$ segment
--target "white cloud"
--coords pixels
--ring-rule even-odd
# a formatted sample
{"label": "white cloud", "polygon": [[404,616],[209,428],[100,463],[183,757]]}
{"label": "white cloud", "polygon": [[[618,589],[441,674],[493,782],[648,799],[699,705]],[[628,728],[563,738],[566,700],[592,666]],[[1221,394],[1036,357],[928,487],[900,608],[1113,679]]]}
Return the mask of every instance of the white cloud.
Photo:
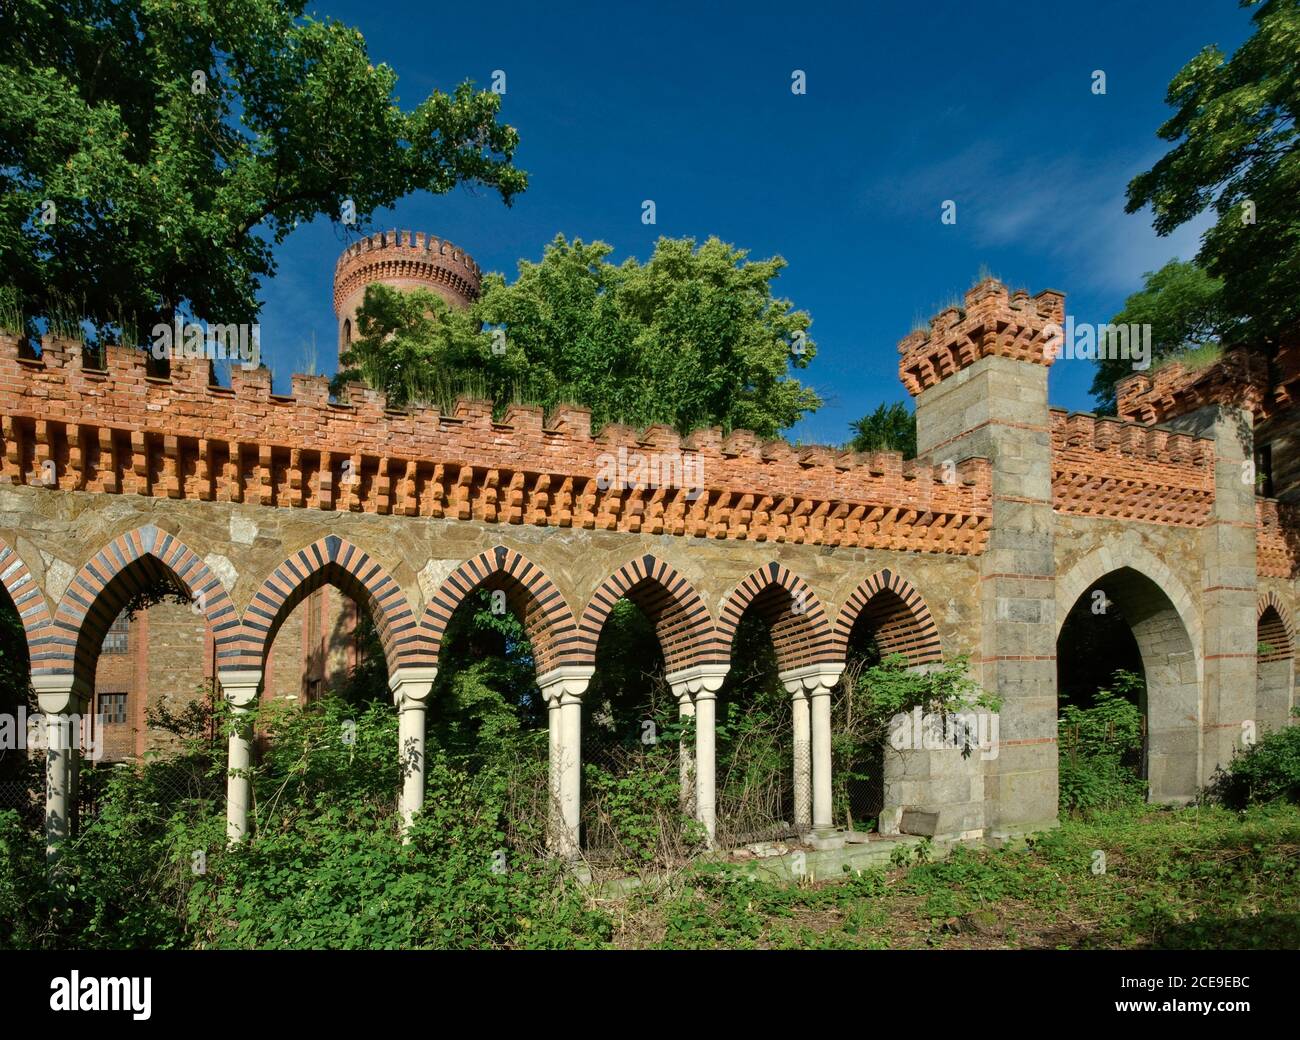
{"label": "white cloud", "polygon": [[1060,261],[1076,273],[1071,288],[1126,293],[1140,288],[1143,273],[1157,268],[1175,256],[1188,260],[1198,251],[1200,235],[1213,221],[1205,215],[1161,239],[1152,228],[1149,212],[1125,213],[1126,187],[1134,175],[1149,167],[1156,154],[1125,162],[1076,154],[1009,156],[992,144],[981,142],[909,176],[868,186],[867,199],[913,215],[919,207],[933,208],[937,222],[940,202],[949,198],[957,202],[959,222],[976,245],[1003,247],[1013,245]]}

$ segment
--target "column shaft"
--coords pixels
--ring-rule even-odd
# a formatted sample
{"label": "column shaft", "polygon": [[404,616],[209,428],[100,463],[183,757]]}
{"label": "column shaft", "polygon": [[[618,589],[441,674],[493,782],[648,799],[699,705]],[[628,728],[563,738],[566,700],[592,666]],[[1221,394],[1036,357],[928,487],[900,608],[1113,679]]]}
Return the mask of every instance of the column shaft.
{"label": "column shaft", "polygon": [[[679,807],[684,816],[694,816],[697,799],[695,788],[696,765],[694,745],[688,734],[684,734],[679,741],[680,787]],[[695,705],[688,693],[679,696],[679,714],[685,727],[688,720],[696,716]]]}
{"label": "column shaft", "polygon": [[252,765],[252,736],[254,721],[254,713],[248,704],[233,704],[233,716],[228,745],[227,807],[227,838],[233,843],[243,840],[249,830],[249,815],[252,799],[251,769]]}
{"label": "column shaft", "polygon": [[422,810],[425,784],[426,740],[426,706],[424,701],[408,700],[399,707],[399,761],[403,777],[400,808],[403,828],[409,828],[415,814]]}
{"label": "column shaft", "polygon": [[581,788],[581,698],[570,694],[565,694],[560,701],[561,752],[558,782],[560,814],[562,827],[559,852],[566,857],[576,856],[579,851]]}
{"label": "column shaft", "polygon": [[811,696],[813,803],[813,826],[816,831],[830,830],[832,824],[832,759],[831,728],[831,701],[830,690],[822,686]]}
{"label": "column shaft", "polygon": [[45,714],[46,758],[46,813],[47,861],[57,861],[61,844],[71,835],[72,797],[73,757],[76,752],[67,736],[68,726],[66,719],[62,715]]}
{"label": "column shaft", "polygon": [[801,688],[792,694],[793,736],[794,826],[801,833],[809,831],[812,824],[811,801],[811,727],[809,697]]}
{"label": "column shaft", "polygon": [[695,804],[697,817],[706,830],[708,847],[714,847],[716,839],[716,697],[711,691],[703,690],[695,695],[696,722],[695,763],[695,779],[696,785]]}

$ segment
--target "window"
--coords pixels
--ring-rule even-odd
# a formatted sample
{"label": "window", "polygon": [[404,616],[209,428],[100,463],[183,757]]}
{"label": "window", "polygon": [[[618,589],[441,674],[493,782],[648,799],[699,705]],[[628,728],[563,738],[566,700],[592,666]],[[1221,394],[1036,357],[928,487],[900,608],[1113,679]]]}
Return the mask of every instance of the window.
{"label": "window", "polygon": [[128,652],[128,636],[129,620],[127,614],[124,610],[112,623],[104,639],[101,650],[102,654],[124,654]]}
{"label": "window", "polygon": [[119,724],[127,722],[126,706],[127,694],[123,691],[113,693],[103,693],[99,695],[99,712],[102,716],[105,724]]}

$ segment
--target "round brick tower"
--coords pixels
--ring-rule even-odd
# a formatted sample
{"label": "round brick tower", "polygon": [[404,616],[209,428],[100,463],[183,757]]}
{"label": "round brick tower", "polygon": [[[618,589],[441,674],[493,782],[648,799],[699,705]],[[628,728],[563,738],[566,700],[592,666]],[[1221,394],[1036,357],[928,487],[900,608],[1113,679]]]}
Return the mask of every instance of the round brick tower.
{"label": "round brick tower", "polygon": [[420,287],[432,290],[453,307],[466,308],[480,295],[481,273],[478,265],[467,253],[448,242],[423,233],[406,231],[379,232],[348,246],[337,261],[333,289],[334,312],[339,323],[338,345],[340,355],[357,336],[355,315],[369,284],[382,283],[404,290]]}

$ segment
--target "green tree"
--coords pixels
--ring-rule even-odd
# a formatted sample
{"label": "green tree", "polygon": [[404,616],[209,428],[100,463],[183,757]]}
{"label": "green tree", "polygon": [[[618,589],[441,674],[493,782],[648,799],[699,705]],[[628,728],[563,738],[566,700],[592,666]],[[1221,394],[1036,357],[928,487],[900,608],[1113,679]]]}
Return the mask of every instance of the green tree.
{"label": "green tree", "polygon": [[1222,280],[1222,309],[1247,320],[1242,337],[1265,349],[1300,318],[1300,214],[1295,203],[1300,196],[1300,160],[1297,118],[1300,114],[1300,4],[1293,0],[1242,0],[1242,7],[1256,7],[1253,35],[1229,58],[1213,45],[1202,50],[1171,81],[1166,100],[1177,112],[1157,132],[1175,147],[1129,184],[1127,210],[1132,213],[1149,204],[1154,210],[1156,231],[1164,235],[1212,207],[1218,220],[1204,235],[1198,261],[1210,275]]}
{"label": "green tree", "polygon": [[487,397],[503,402],[509,399],[515,382],[522,377],[518,350],[499,357],[493,354],[491,339],[469,313],[453,308],[430,290],[418,289],[405,292],[380,283],[369,285],[357,314],[358,337],[340,359],[343,366],[331,384],[336,393],[352,380],[385,392],[391,407],[403,407],[413,403],[434,403],[449,411],[457,396]]}
{"label": "green tree", "polygon": [[485,331],[466,339],[454,320],[425,296],[400,305],[387,293],[371,293],[357,314],[366,344],[353,352],[367,357],[357,368],[370,385],[394,386],[393,366],[399,366],[414,387],[480,386],[499,406],[518,396],[549,407],[573,402],[591,408],[595,427],[611,421],[641,426],[664,422],[684,433],[703,426],[750,429],[769,438],[818,406],[821,398],[790,375],[790,365],[802,369],[815,354],[815,344],[806,336],[811,317],[773,294],[771,284],[785,265],[780,257],[748,262],[745,252],[712,237],[698,247],[693,239],[660,239],[646,264],[632,257],[618,266],[607,261],[612,246],[558,237],[545,248],[541,262],[521,261],[515,282],[495,273],[484,279],[482,296],[470,313],[475,321],[505,332],[504,342]]}
{"label": "green tree", "polygon": [[915,416],[902,401],[889,404],[881,404],[871,413],[849,424],[853,435],[848,447],[855,452],[867,452],[888,451],[901,452],[906,459],[915,458],[917,451],[917,440]]}
{"label": "green tree", "polygon": [[394,70],[371,61],[361,33],[340,23],[304,16],[302,0],[27,0],[0,8],[0,282],[18,292],[29,319],[42,317],[145,329],[177,312],[219,322],[252,322],[260,280],[275,273],[272,251],[297,225],[321,215],[364,224],[372,212],[418,189],[442,194],[464,180],[494,187],[506,202],[526,186],[526,176],[511,165],[518,134],[496,120],[500,97],[462,84],[450,95],[435,91],[408,113],[396,106]]}
{"label": "green tree", "polygon": [[[1234,335],[1238,325],[1224,307],[1222,280],[1212,276],[1196,263],[1173,259],[1157,271],[1144,274],[1144,289],[1127,297],[1123,309],[1110,320],[1112,324],[1135,324],[1151,326],[1151,361],[1177,355],[1196,348],[1214,344]],[[1091,390],[1101,413],[1114,414],[1116,410],[1116,383],[1134,372],[1132,361],[1119,358],[1099,358]]]}

